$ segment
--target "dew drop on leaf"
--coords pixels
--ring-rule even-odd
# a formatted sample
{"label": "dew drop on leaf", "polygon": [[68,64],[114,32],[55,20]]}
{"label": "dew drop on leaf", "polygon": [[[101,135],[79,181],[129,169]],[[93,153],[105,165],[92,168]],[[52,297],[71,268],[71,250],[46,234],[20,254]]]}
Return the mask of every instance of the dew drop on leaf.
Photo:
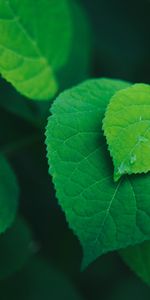
{"label": "dew drop on leaf", "polygon": [[148,142],[148,139],[143,136],[139,136],[138,139],[139,142]]}
{"label": "dew drop on leaf", "polygon": [[131,155],[130,162],[132,164],[134,164],[136,161],[136,155]]}

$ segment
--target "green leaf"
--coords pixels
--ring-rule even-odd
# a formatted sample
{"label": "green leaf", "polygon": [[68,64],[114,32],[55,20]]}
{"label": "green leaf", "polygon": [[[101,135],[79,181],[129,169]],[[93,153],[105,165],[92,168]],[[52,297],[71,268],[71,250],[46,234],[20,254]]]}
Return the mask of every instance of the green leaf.
{"label": "green leaf", "polygon": [[52,98],[57,90],[57,82],[55,76],[55,72],[66,63],[70,50],[72,25],[69,4],[67,0],[40,0],[36,2],[33,0],[0,0],[0,71],[4,78],[13,84],[14,87],[24,95],[32,99],[40,100]]}
{"label": "green leaf", "polygon": [[10,280],[2,281],[0,283],[0,291],[1,299],[6,300],[37,300],[41,300],[41,299],[45,300],[49,299],[54,300],[82,300],[78,292],[68,279],[60,272],[52,267],[49,262],[40,258],[35,257],[31,259],[24,269],[15,276],[10,278]]}
{"label": "green leaf", "polygon": [[9,164],[6,160],[1,154],[0,157],[0,233],[4,232],[12,223],[13,222],[16,215],[16,211],[18,206],[18,201],[19,191],[18,186],[15,175]]}
{"label": "green leaf", "polygon": [[33,254],[34,250],[34,242],[33,242],[31,233],[27,225],[22,218],[17,218],[12,227],[5,232],[5,233],[0,236],[0,279],[3,279],[9,276],[13,273],[22,268],[24,264],[28,261],[29,257]]}
{"label": "green leaf", "polygon": [[129,86],[126,82],[104,79],[88,81],[74,88],[63,93],[57,98],[52,107],[52,115],[49,119],[46,134],[46,140],[48,155],[48,159],[59,202],[65,213],[70,226],[78,237],[83,247],[84,253],[83,267],[87,265],[103,253],[132,245],[143,241],[150,238],[150,208],[149,204],[150,182],[149,174],[136,176],[126,177],[117,183],[113,182],[113,165],[106,147],[105,139],[101,127],[105,111],[110,99],[116,91]]}
{"label": "green leaf", "polygon": [[144,281],[149,285],[150,285],[150,241],[145,241],[144,243],[134,246],[135,247],[131,246],[127,248],[120,251],[120,254],[123,259],[136,274]]}
{"label": "green leaf", "polygon": [[114,167],[114,180],[117,181],[122,175],[127,174],[147,173],[150,169],[150,111],[150,85],[142,84],[136,84],[128,88],[118,92],[113,96],[107,109],[103,124],[104,133],[105,133],[109,147],[110,153],[113,159]]}

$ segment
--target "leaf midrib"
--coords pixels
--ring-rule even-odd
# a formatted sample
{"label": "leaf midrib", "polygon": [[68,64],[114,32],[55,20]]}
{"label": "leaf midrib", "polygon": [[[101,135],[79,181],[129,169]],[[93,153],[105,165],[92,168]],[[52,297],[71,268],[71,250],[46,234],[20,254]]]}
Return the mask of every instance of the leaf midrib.
{"label": "leaf midrib", "polygon": [[106,213],[102,224],[101,225],[100,230],[97,235],[93,243],[94,243],[94,244],[98,242],[100,235],[101,237],[102,231],[104,227],[110,211],[111,207],[113,203],[113,201],[114,201],[119,189],[122,182],[122,178],[117,185],[112,197],[109,204],[107,210],[106,208]]}

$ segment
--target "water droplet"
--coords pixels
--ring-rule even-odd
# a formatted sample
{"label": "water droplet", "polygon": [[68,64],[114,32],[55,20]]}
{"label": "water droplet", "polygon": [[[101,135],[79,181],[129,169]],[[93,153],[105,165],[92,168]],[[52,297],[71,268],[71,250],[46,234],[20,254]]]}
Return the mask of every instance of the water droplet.
{"label": "water droplet", "polygon": [[131,155],[130,159],[130,163],[133,164],[135,163],[136,159],[136,155]]}
{"label": "water droplet", "polygon": [[143,136],[138,136],[138,142],[148,142],[149,140]]}
{"label": "water droplet", "polygon": [[140,116],[139,119],[139,121],[142,121],[142,116]]}

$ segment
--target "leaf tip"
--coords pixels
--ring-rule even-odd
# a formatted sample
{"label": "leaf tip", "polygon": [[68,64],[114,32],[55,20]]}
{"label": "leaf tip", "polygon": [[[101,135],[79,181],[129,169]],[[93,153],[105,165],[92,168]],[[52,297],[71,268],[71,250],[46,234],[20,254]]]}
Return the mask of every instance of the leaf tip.
{"label": "leaf tip", "polygon": [[121,177],[122,176],[117,173],[114,173],[114,177],[113,177],[115,184],[118,180],[119,182],[119,180]]}
{"label": "leaf tip", "polygon": [[116,182],[124,175],[129,173],[128,167],[126,163],[124,162],[122,162],[119,166],[115,168],[114,173],[114,181]]}

